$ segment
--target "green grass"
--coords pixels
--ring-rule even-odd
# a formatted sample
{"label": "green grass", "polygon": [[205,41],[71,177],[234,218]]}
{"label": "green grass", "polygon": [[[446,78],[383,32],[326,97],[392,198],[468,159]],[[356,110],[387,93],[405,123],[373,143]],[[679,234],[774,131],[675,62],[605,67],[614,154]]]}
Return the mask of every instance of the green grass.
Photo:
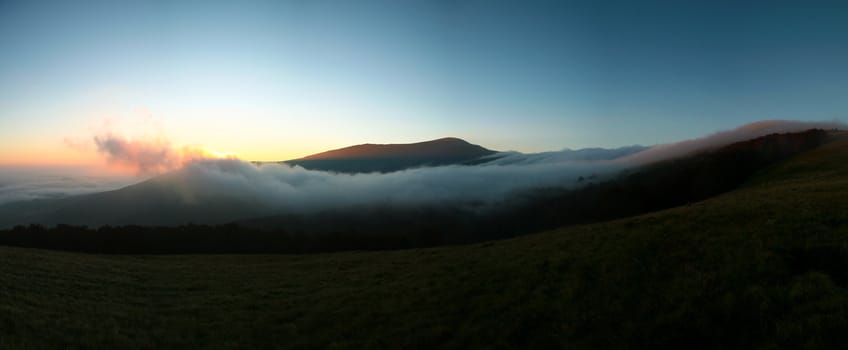
{"label": "green grass", "polygon": [[220,255],[168,256],[103,256],[0,247],[0,348],[468,348],[534,348],[557,347],[586,348],[805,348],[840,347],[848,340],[848,140],[838,140],[761,172],[739,190],[684,207],[604,223],[571,227],[514,239],[464,246],[381,252],[362,252],[293,256]]}

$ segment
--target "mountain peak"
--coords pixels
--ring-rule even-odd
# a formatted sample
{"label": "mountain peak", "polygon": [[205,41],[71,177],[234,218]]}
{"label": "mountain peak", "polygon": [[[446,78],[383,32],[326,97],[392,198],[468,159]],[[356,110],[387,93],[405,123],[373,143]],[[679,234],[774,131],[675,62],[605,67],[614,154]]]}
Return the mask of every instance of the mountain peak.
{"label": "mountain peak", "polygon": [[454,137],[444,137],[442,138],[437,139],[427,142],[455,142],[467,144],[471,144],[470,143],[460,138]]}
{"label": "mountain peak", "polygon": [[285,162],[291,165],[299,165],[309,169],[352,173],[361,172],[388,172],[423,166],[430,166],[454,164],[463,164],[496,152],[455,137],[446,137],[423,142],[400,144],[363,144],[332,150]]}
{"label": "mountain peak", "polygon": [[414,143],[396,144],[374,144],[370,143],[351,146],[314,154],[297,160],[333,159],[372,158],[395,157],[420,157],[443,156],[472,155],[479,156],[491,154],[495,152],[473,144],[459,138],[453,137],[446,137],[433,140]]}

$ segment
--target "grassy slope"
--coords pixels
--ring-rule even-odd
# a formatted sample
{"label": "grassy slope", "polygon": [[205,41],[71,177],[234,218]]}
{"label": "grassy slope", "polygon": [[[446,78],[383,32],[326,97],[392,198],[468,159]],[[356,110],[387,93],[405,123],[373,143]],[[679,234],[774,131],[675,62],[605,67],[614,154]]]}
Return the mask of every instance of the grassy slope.
{"label": "grassy slope", "polygon": [[52,346],[93,348],[268,347],[303,348],[322,347],[459,348],[471,346],[516,347],[566,345],[581,347],[763,347],[794,347],[844,344],[848,320],[848,140],[843,139],[778,165],[751,180],[744,188],[700,203],[646,215],[604,223],[572,227],[515,239],[465,246],[400,251],[291,256],[101,256],[0,247],[0,348]]}

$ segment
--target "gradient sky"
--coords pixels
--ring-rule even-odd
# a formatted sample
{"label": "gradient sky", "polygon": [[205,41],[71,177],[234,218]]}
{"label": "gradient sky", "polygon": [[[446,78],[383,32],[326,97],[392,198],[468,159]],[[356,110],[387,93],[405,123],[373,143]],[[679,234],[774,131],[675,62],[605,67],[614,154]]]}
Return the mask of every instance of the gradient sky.
{"label": "gradient sky", "polygon": [[99,161],[92,140],[97,133],[110,132],[133,137],[165,137],[177,145],[202,145],[252,160],[283,160],[353,144],[411,142],[453,135],[495,149],[528,152],[599,146],[650,145],[690,138],[763,119],[844,120],[848,109],[848,6],[845,2],[717,1],[510,1],[280,1],[262,2],[162,1],[140,2],[116,1],[0,1],[0,164],[67,164]]}

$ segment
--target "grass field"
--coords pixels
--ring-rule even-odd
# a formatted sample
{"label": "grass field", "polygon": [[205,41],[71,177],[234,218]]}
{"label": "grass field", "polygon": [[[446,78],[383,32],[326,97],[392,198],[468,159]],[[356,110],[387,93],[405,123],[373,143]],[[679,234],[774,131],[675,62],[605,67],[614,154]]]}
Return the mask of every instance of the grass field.
{"label": "grass field", "polygon": [[276,255],[105,256],[0,247],[0,348],[447,348],[647,348],[814,348],[843,346],[848,337],[848,139],[842,138],[761,172],[738,190],[684,207],[603,223],[569,227],[514,239],[464,246],[380,252],[354,252],[298,256]]}

